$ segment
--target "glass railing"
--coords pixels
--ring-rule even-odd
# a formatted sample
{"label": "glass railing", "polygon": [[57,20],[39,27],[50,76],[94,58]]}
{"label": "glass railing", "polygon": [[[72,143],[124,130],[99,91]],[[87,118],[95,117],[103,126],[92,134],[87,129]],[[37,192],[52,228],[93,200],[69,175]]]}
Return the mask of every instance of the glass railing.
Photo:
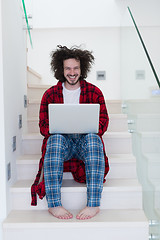
{"label": "glass railing", "polygon": [[128,115],[128,127],[129,131],[132,135],[133,153],[135,155],[137,162],[137,173],[140,184],[141,183],[143,191],[143,207],[150,224],[150,239],[160,239],[160,108],[159,79],[151,59],[149,57],[149,51],[146,54],[147,46],[144,47],[143,33],[145,33],[145,37],[150,36],[152,31],[156,31],[150,27],[138,27],[133,20],[131,9],[128,9],[128,18],[131,24],[128,24],[128,27],[121,27],[121,82],[122,90],[121,88],[123,102],[122,106],[123,112]]}

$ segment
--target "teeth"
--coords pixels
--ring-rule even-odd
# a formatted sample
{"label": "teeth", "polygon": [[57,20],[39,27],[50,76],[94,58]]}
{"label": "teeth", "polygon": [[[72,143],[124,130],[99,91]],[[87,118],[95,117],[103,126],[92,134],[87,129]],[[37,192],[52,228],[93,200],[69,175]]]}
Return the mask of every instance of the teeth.
{"label": "teeth", "polygon": [[73,79],[77,76],[68,76]]}

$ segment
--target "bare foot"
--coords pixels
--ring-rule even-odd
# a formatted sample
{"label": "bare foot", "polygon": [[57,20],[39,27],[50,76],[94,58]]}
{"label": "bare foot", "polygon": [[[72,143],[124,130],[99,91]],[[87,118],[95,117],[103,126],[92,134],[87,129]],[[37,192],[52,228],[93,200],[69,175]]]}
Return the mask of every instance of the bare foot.
{"label": "bare foot", "polygon": [[97,214],[98,214],[100,210],[99,207],[85,207],[85,208],[80,211],[80,212],[76,217],[77,219],[82,220],[89,219],[93,217]]}
{"label": "bare foot", "polygon": [[49,208],[48,211],[55,217],[61,219],[70,219],[74,216],[64,208],[62,206],[58,206],[58,207]]}

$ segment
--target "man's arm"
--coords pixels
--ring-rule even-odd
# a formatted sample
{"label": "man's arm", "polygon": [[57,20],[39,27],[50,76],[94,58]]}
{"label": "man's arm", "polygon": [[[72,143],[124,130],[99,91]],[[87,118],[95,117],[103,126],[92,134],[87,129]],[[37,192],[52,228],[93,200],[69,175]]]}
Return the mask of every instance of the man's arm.
{"label": "man's arm", "polygon": [[109,118],[105,102],[104,97],[101,91],[99,90],[98,102],[100,105],[100,111],[99,126],[99,136],[102,136],[106,131],[108,127],[109,122]]}
{"label": "man's arm", "polygon": [[46,91],[43,96],[41,102],[39,116],[39,122],[40,132],[43,136],[48,137],[50,135],[49,132],[49,126],[48,111],[48,96],[47,91]]}

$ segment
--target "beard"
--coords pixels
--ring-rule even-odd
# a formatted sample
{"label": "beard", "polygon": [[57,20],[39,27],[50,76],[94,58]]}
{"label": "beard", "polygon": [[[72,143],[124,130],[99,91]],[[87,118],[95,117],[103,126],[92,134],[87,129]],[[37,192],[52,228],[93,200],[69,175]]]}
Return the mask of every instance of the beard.
{"label": "beard", "polygon": [[79,79],[75,82],[69,82],[66,78],[66,80],[68,84],[74,86],[72,85],[76,85],[79,81]]}
{"label": "beard", "polygon": [[79,82],[79,79],[80,77],[74,82],[71,81],[71,82],[67,80],[69,79],[65,78],[66,82],[70,85],[74,86],[75,85]]}

